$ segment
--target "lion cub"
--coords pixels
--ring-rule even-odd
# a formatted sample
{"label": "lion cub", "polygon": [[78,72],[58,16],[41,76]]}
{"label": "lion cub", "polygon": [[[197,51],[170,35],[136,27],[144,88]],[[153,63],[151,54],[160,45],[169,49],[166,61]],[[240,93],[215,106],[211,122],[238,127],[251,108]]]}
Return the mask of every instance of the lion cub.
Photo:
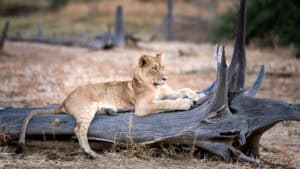
{"label": "lion cub", "polygon": [[158,54],[154,57],[147,55],[143,55],[139,58],[139,62],[135,69],[132,81],[125,81],[90,84],[78,87],[68,95],[61,105],[54,109],[42,110],[34,110],[27,114],[22,128],[20,133],[19,144],[17,151],[17,153],[21,153],[25,143],[25,137],[28,124],[31,118],[37,114],[54,113],[67,112],[75,118],[76,124],[74,131],[78,139],[80,145],[84,152],[94,159],[97,155],[89,146],[87,135],[89,127],[96,113],[103,113],[114,114],[121,109],[128,109],[135,110],[135,115],[140,116],[144,116],[155,113],[173,110],[189,110],[193,104],[193,101],[197,101],[199,96],[190,89],[184,89],[176,91],[167,86],[166,82],[167,78],[164,73],[164,67],[162,63],[162,54]]}

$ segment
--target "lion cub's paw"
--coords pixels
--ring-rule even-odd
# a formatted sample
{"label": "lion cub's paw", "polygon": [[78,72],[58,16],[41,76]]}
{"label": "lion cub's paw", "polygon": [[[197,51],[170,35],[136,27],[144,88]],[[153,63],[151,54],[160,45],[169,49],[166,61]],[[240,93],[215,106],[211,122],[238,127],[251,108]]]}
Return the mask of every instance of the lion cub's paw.
{"label": "lion cub's paw", "polygon": [[189,110],[192,106],[193,104],[193,100],[192,100],[188,98],[180,98],[175,100],[178,102],[179,109],[185,110]]}
{"label": "lion cub's paw", "polygon": [[204,93],[199,93],[201,94],[197,94],[198,98],[198,100],[196,101],[198,101],[206,96]]}
{"label": "lion cub's paw", "polygon": [[112,116],[116,116],[118,114],[117,111],[111,108],[103,108],[103,112],[108,115]]}
{"label": "lion cub's paw", "polygon": [[16,154],[20,154],[24,152],[24,146],[25,148],[24,143],[19,143],[17,146],[16,150],[15,151]]}
{"label": "lion cub's paw", "polygon": [[84,154],[85,154],[87,158],[91,159],[95,159],[99,156],[98,155],[97,153],[93,151],[88,151],[90,152],[84,152]]}
{"label": "lion cub's paw", "polygon": [[184,95],[193,101],[196,102],[202,98],[201,96],[200,96],[195,92],[188,88],[184,89]]}

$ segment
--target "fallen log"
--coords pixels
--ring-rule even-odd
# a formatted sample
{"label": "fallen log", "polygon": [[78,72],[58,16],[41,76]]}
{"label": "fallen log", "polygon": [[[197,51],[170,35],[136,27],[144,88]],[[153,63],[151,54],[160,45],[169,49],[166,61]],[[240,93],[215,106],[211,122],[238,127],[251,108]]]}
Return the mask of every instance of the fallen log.
{"label": "fallen log", "polygon": [[[300,104],[290,104],[280,101],[270,99],[256,98],[255,96],[261,85],[265,72],[262,66],[255,81],[252,86],[246,89],[244,86],[245,72],[240,73],[241,70],[245,70],[246,62],[243,39],[244,31],[240,30],[245,21],[243,17],[239,17],[239,21],[237,27],[236,42],[235,48],[239,47],[241,51],[237,54],[235,49],[229,69],[227,68],[224,47],[220,46],[216,47],[215,54],[217,63],[216,80],[206,89],[198,93],[205,93],[206,97],[201,100],[191,109],[187,111],[166,112],[142,117],[136,117],[132,111],[127,111],[120,113],[116,116],[97,115],[91,125],[88,134],[90,140],[96,140],[104,142],[117,143],[124,143],[131,142],[137,144],[150,144],[159,142],[169,144],[195,146],[196,148],[203,149],[220,156],[227,161],[235,157],[256,164],[261,164],[260,160],[256,159],[259,155],[258,147],[261,135],[277,123],[284,120],[289,120],[300,121]],[[75,121],[69,114],[49,114],[47,115],[38,115],[33,117],[28,127],[27,134],[32,136],[37,135],[74,136]],[[7,108],[0,111],[0,124],[1,132],[13,139],[18,138],[23,121],[27,112],[37,108],[28,107],[22,108]],[[245,10],[245,5],[241,5],[240,16]],[[41,108],[51,108],[57,105],[50,105]],[[241,0],[241,4],[245,4],[245,0]],[[228,70],[232,67],[231,71]]]}

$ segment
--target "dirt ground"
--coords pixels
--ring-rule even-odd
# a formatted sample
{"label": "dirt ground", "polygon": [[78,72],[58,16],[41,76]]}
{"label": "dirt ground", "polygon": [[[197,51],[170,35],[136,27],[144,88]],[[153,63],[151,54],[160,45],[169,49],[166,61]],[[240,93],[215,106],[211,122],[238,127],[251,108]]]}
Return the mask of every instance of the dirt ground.
{"label": "dirt ground", "polygon": [[[137,62],[137,57],[143,53],[154,54],[158,52],[166,53],[165,62],[168,75],[168,83],[175,88],[188,87],[198,90],[207,87],[215,77],[214,56],[213,58],[214,44],[200,44],[176,42],[169,43],[161,42],[152,43],[141,44],[139,48],[130,47],[125,49],[101,50],[92,50],[28,43],[7,43],[4,50],[0,52],[0,107],[13,106],[37,106],[61,102],[68,93],[76,87],[83,84],[109,81],[114,80],[127,80],[131,78],[132,71]],[[146,168],[237,168],[258,168],[250,164],[239,161],[226,163],[217,158],[205,155],[200,157],[171,157],[163,154],[159,157],[143,158],[128,156],[121,153],[105,150],[97,160],[86,159],[80,152],[78,144],[74,142],[47,141],[45,142],[31,143],[35,146],[29,146],[24,157],[19,157],[12,154],[12,149],[5,146],[0,147],[0,168]],[[247,51],[247,77],[246,85],[250,85],[254,80],[261,64],[265,64],[267,73],[261,90],[257,96],[282,100],[292,103],[300,103],[300,60],[293,56],[293,52],[288,49],[277,48],[273,49],[261,49],[254,47],[249,47]],[[261,158],[269,164],[259,168],[300,168],[300,122],[282,122],[264,134],[260,145]],[[226,44],[226,52],[229,61],[232,51],[232,44]]]}

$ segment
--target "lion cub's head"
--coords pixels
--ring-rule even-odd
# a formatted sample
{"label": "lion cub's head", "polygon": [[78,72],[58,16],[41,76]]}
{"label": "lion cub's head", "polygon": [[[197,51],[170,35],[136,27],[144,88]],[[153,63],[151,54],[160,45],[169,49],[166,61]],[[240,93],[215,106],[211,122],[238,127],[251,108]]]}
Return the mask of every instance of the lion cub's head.
{"label": "lion cub's head", "polygon": [[139,59],[138,65],[135,70],[134,75],[135,80],[136,80],[140,83],[149,86],[153,86],[155,87],[163,85],[166,83],[167,78],[164,73],[164,67],[162,64],[162,62],[163,54],[158,54],[154,57],[147,55],[142,55]]}

